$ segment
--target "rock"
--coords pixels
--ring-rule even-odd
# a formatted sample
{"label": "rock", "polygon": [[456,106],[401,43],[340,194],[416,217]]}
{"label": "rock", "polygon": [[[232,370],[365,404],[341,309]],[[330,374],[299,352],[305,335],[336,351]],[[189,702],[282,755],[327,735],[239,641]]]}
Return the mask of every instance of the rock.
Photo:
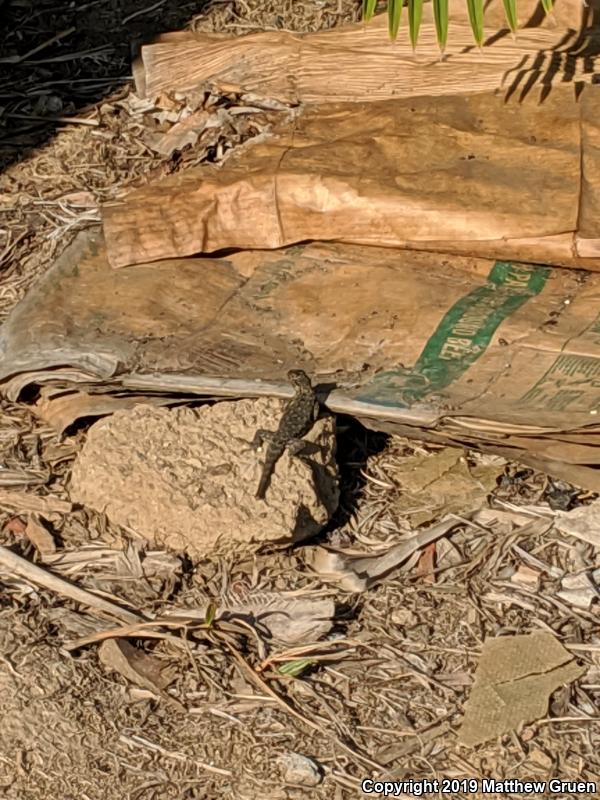
{"label": "rock", "polygon": [[282,768],[283,776],[286,783],[296,786],[313,787],[319,785],[322,780],[322,772],[318,764],[312,759],[303,755],[294,752],[290,752],[280,757],[279,762]]}
{"label": "rock", "polygon": [[337,507],[339,494],[335,461],[335,418],[321,418],[306,438],[310,445],[303,459],[285,453],[278,462],[264,501],[255,498],[263,455],[249,447],[257,428],[275,429],[281,412],[281,401],[267,397],[255,400],[225,401],[195,409],[187,408],[169,409],[143,405],[119,411],[93,425],[72,471],[71,499],[106,514],[113,522],[131,529],[155,543],[199,557],[214,554],[256,548],[263,544],[290,544],[317,534]]}

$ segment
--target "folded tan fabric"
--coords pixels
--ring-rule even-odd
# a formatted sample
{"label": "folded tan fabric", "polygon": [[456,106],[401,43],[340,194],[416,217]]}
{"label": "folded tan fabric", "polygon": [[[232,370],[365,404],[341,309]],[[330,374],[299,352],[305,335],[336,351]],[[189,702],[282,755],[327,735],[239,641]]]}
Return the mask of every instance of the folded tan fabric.
{"label": "folded tan fabric", "polygon": [[180,401],[182,394],[215,397],[273,394],[289,396],[287,369],[302,366],[318,384],[338,387],[326,396],[330,410],[356,416],[372,427],[441,442],[484,449],[539,467],[576,484],[600,492],[600,275],[531,265],[372,247],[316,243],[275,251],[243,251],[220,258],[174,259],[116,271],[109,268],[99,230],[83,231],[13,311],[0,330],[0,391],[14,401],[26,386],[43,388],[35,412],[63,429],[80,416],[109,413],[117,404]]}
{"label": "folded tan fabric", "polygon": [[580,93],[569,85],[554,88],[545,96],[537,90],[521,101],[493,93],[340,104],[310,106],[267,139],[240,150],[221,167],[209,166],[192,169],[133,191],[122,200],[105,205],[102,215],[110,264],[118,266],[232,248],[276,248],[307,240],[336,241],[528,261],[600,270],[600,86],[586,86]]}

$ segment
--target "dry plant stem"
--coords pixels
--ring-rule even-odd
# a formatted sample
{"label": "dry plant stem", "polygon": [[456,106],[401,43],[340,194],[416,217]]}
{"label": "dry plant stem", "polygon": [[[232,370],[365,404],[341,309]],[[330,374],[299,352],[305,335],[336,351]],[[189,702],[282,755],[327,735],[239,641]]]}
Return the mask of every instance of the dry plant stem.
{"label": "dry plant stem", "polygon": [[225,643],[243,672],[251,679],[253,683],[272,698],[285,710],[304,724],[335,742],[338,746],[353,757],[372,768],[384,773],[386,769],[376,762],[365,756],[356,750],[342,742],[340,739],[312,720],[307,718],[298,711],[275,691],[258,674],[245,660],[229,643]]}
{"label": "dry plant stem", "polygon": [[30,114],[22,114],[10,113],[5,116],[11,119],[25,119],[42,120],[46,122],[80,124],[95,127],[99,126],[98,120],[79,117],[49,116]]}
{"label": "dry plant stem", "polygon": [[10,56],[0,58],[0,63],[18,64],[26,60],[35,54],[75,32],[77,29],[73,26],[60,32],[46,41],[22,55]]}
{"label": "dry plant stem", "polygon": [[[67,649],[72,650],[113,638],[153,638],[168,639],[184,646],[182,641],[179,637],[171,636],[156,629],[161,627],[186,630],[192,620],[188,619],[178,620],[171,618],[166,618],[147,621],[139,616],[132,624],[95,632],[65,645]],[[196,625],[194,630],[198,630],[203,625]]]}
{"label": "dry plant stem", "polygon": [[197,759],[191,759],[184,754],[166,750],[166,749],[155,743],[136,735],[128,736],[123,734],[118,738],[130,747],[144,748],[159,753],[167,758],[174,759],[180,761],[193,761],[194,765],[199,766],[200,768],[216,774],[228,777],[232,774],[230,770],[219,768]]}
{"label": "dry plant stem", "polygon": [[125,621],[133,623],[143,622],[145,618],[134,612],[129,611],[73,584],[31,563],[0,544],[0,567],[4,567],[11,573],[39,586],[43,587],[83,605],[97,612],[101,612]]}
{"label": "dry plant stem", "polygon": [[0,509],[4,506],[19,511],[36,512],[42,515],[53,514],[66,514],[70,512],[72,508],[71,503],[51,495],[42,496],[34,495],[28,492],[0,489]]}
{"label": "dry plant stem", "polygon": [[338,661],[350,654],[355,652],[357,648],[362,645],[361,641],[348,639],[344,640],[340,639],[333,642],[334,652],[329,654],[322,652],[327,643],[317,642],[289,649],[279,653],[274,653],[263,660],[258,667],[256,671],[261,672],[265,671],[268,667],[281,662],[285,663],[297,659],[305,657],[315,662]]}
{"label": "dry plant stem", "polygon": [[[343,742],[316,722],[304,716],[269,686],[245,660],[231,643],[221,635],[217,635],[218,639],[230,652],[241,669],[259,689],[269,696],[286,711],[304,724],[325,736],[334,740],[339,747],[355,758],[371,767],[380,771],[384,769],[381,765],[365,756]],[[120,636],[153,636],[151,629],[159,625],[164,625],[168,627],[178,627],[185,630],[190,620],[176,621],[163,619],[150,622],[144,622],[96,633],[67,645],[68,649],[74,649],[109,638]]]}

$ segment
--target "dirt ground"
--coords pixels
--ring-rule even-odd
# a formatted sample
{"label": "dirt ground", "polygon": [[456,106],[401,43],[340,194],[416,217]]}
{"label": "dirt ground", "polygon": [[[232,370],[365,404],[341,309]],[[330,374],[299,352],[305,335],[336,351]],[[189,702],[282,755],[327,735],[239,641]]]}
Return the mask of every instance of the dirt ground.
{"label": "dirt ground", "polygon": [[[139,650],[169,670],[173,679],[161,695],[133,683],[104,664],[97,644],[72,648],[69,644],[95,629],[97,619],[83,607],[0,567],[0,791],[7,800],[192,800],[360,797],[362,778],[394,780],[461,778],[600,780],[600,642],[596,600],[587,610],[559,599],[560,575],[596,568],[600,553],[591,545],[568,537],[552,525],[558,510],[591,502],[591,496],[514,465],[471,454],[463,464],[497,469],[496,487],[479,505],[486,513],[473,523],[454,510],[456,523],[434,574],[421,557],[362,593],[347,593],[309,568],[307,544],[288,550],[193,561],[186,554],[153,551],[137,537],[83,506],[53,513],[44,525],[57,550],[43,558],[26,529],[38,498],[68,501],[71,466],[86,437],[85,425],[60,440],[22,405],[0,402],[0,544],[125,607],[155,614],[244,601],[266,606],[274,596],[297,600],[330,599],[336,604],[332,629],[304,652],[266,647],[244,626],[208,625],[189,636],[133,639]],[[130,50],[132,41],[184,26],[237,33],[258,29],[315,30],[358,18],[358,4],[349,0],[216,0],[212,3],[96,0],[84,3],[1,0],[6,33],[0,49],[0,159],[0,322],[79,229],[98,219],[98,204],[130,185],[222,156],[262,130],[243,121],[181,156],[163,157],[149,150],[131,97]],[[380,553],[406,536],[416,522],[436,522],[445,508],[407,506],[401,471],[408,458],[438,459],[439,448],[368,432],[350,419],[338,419],[338,458],[342,479],[341,507],[318,541],[358,553]],[[547,716],[475,749],[459,744],[457,734],[485,638],[537,631],[553,632],[584,669],[582,678],[552,695]],[[290,662],[309,658],[296,677],[280,672],[266,655]],[[139,561],[155,566],[150,580],[136,578]],[[8,488],[22,493],[17,504],[5,503]],[[229,109],[238,99],[228,96],[214,99]],[[301,781],[289,766],[300,755]]]}

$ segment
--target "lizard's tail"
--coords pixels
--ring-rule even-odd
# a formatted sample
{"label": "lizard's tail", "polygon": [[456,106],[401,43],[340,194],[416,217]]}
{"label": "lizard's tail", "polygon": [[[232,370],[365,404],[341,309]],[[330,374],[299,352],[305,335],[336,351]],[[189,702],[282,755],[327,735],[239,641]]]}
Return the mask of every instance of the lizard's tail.
{"label": "lizard's tail", "polygon": [[257,500],[264,500],[267,492],[267,488],[269,484],[269,479],[267,475],[261,475],[260,482],[258,485],[255,496]]}
{"label": "lizard's tail", "polygon": [[268,450],[266,454],[258,487],[255,497],[258,499],[264,499],[271,480],[275,464],[283,451],[275,450]]}
{"label": "lizard's tail", "polygon": [[271,476],[269,471],[265,471],[261,476],[258,487],[255,497],[258,499],[265,499],[266,491],[269,485]]}

